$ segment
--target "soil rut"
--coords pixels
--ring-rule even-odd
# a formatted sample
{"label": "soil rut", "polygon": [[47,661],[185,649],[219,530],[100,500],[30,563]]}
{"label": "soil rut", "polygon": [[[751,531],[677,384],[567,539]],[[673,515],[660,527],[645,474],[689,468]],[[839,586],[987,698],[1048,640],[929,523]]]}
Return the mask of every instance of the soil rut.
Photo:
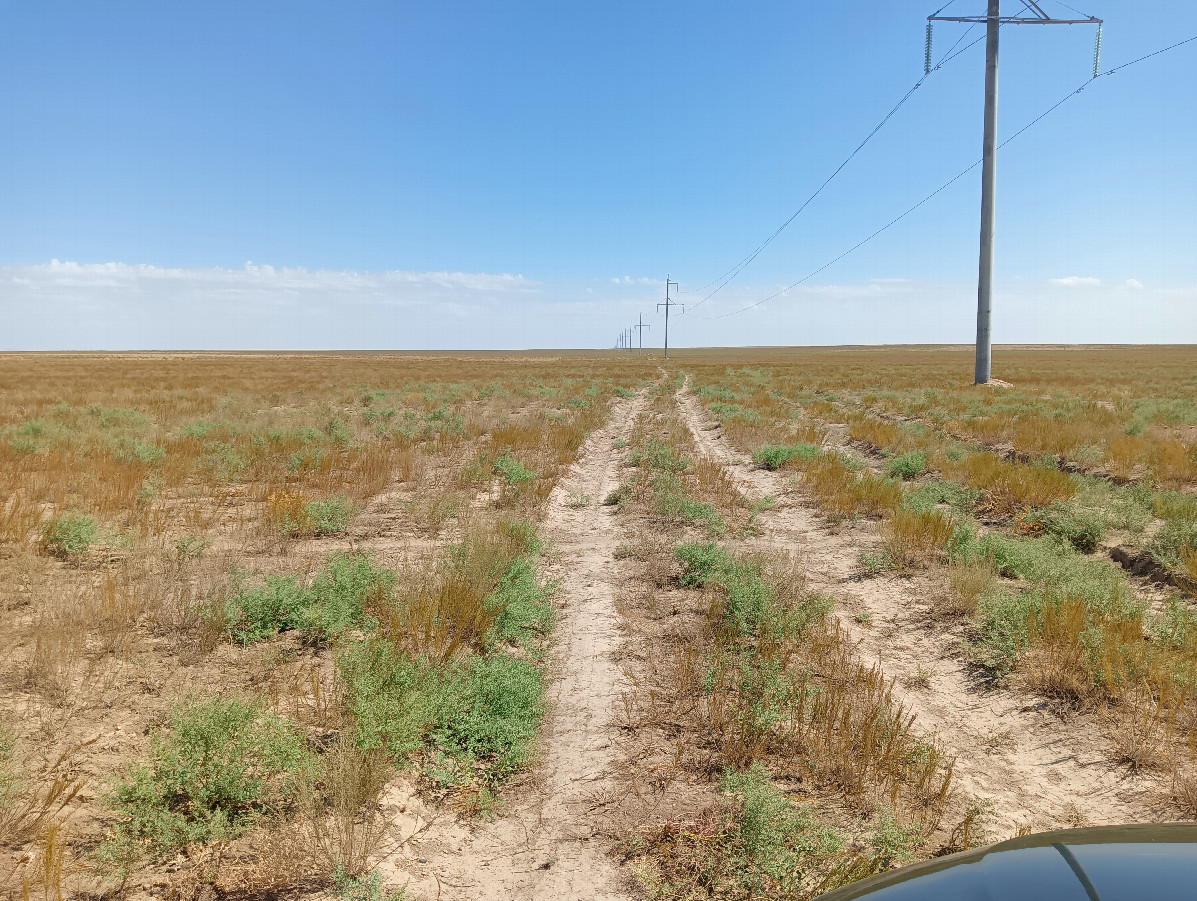
{"label": "soil rut", "polygon": [[408,884],[409,899],[584,899],[598,901],[625,901],[622,881],[602,841],[595,838],[603,815],[601,798],[609,794],[616,760],[614,706],[625,680],[613,660],[621,638],[615,603],[617,572],[614,557],[619,535],[612,508],[602,507],[603,497],[617,486],[621,455],[613,441],[628,438],[645,398],[641,395],[628,401],[615,401],[607,424],[589,435],[573,467],[554,489],[540,534],[550,543],[548,576],[558,581],[560,612],[553,655],[550,694],[552,709],[542,733],[540,765],[530,784],[514,788],[507,804],[494,819],[474,827],[456,822],[426,822],[421,805],[408,801],[395,817],[402,836],[416,835],[382,865],[387,884]]}
{"label": "soil rut", "polygon": [[[934,733],[956,758],[955,783],[966,795],[990,803],[993,821],[1003,834],[1022,824],[1038,830],[1072,825],[1138,822],[1169,818],[1154,808],[1160,796],[1160,786],[1111,763],[1110,749],[1100,724],[1078,714],[1065,720],[1035,698],[978,681],[959,652],[959,639],[929,617],[926,597],[934,588],[927,577],[858,579],[858,555],[878,548],[880,541],[872,524],[850,524],[833,533],[798,496],[789,477],[759,468],[723,440],[695,396],[682,389],[677,396],[684,418],[701,452],[724,465],[746,494],[775,496],[778,506],[762,514],[763,534],[746,544],[762,548],[782,548],[799,554],[814,588],[828,588],[859,610],[873,614],[867,627],[842,614],[840,620],[857,643],[863,661],[877,663],[898,683],[894,694],[917,718],[917,727]],[[901,688],[912,683],[922,686],[916,690]]]}

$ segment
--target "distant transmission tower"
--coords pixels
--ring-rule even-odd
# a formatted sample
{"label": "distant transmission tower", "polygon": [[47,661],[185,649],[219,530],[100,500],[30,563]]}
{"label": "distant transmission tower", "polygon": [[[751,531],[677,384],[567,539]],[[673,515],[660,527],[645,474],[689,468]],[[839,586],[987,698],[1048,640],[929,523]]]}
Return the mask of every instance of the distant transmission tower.
{"label": "distant transmission tower", "polygon": [[639,341],[639,346],[638,355],[642,355],[643,347],[643,329],[652,327],[650,325],[643,323],[643,314],[640,312],[638,324],[633,326],[632,328],[638,331]]}
{"label": "distant transmission tower", "polygon": [[992,372],[991,347],[991,299],[995,213],[997,130],[997,100],[999,32],[1001,26],[1029,24],[1045,25],[1068,24],[1091,24],[1099,26],[1095,54],[1094,72],[1096,77],[1099,68],[1102,20],[1091,16],[1081,19],[1054,19],[1032,0],[1020,0],[1027,15],[1001,17],[999,0],[988,0],[988,10],[986,16],[941,16],[937,14],[928,17],[927,56],[929,61],[932,35],[932,22],[939,21],[978,24],[986,24],[986,65],[980,246],[978,278],[978,299],[975,384],[984,384],[990,380]]}
{"label": "distant transmission tower", "polygon": [[668,361],[668,342],[669,312],[671,307],[680,305],[670,299],[670,286],[679,287],[678,283],[670,280],[667,275],[666,290],[666,298],[664,302],[657,304],[658,311],[663,305],[665,308],[665,327],[664,350],[664,359]]}

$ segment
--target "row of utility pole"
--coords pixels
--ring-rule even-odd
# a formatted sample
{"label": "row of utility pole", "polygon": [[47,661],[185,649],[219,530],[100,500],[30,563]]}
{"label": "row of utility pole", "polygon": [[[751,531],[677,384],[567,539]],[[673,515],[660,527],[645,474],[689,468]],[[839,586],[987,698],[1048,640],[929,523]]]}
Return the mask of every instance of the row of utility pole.
{"label": "row of utility pole", "polygon": [[[980,238],[978,270],[975,384],[990,382],[992,374],[992,341],[991,337],[992,283],[994,264],[994,240],[996,217],[996,188],[998,57],[1000,28],[1007,25],[1098,25],[1092,77],[1097,78],[1100,73],[1102,19],[1082,14],[1083,18],[1068,19],[1052,18],[1036,0],[1021,0],[1020,14],[1003,16],[1001,12],[1001,0],[987,0],[986,14],[953,16],[936,14],[928,16],[925,71],[928,75],[931,70],[932,22],[982,24],[986,25],[986,49]],[[665,358],[668,359],[668,329],[670,308],[679,305],[670,297],[670,287],[678,285],[667,277],[665,300],[656,307],[665,309]],[[640,328],[642,352],[642,331],[645,326],[642,321],[622,335],[617,347],[631,348],[631,331]]]}
{"label": "row of utility pole", "polygon": [[[640,355],[643,351],[643,330],[652,328],[650,324],[644,323],[643,318],[643,313],[640,313],[637,323],[624,330],[620,334],[615,346],[616,349],[637,350]],[[657,305],[659,311],[661,307],[665,307],[665,326],[664,357],[668,360],[668,342],[669,312],[671,307],[682,306],[684,311],[684,305],[679,304],[671,296],[670,287],[678,287],[678,283],[667,276],[666,285],[665,300]],[[633,339],[633,332],[638,333],[638,346],[633,346],[637,343]]]}

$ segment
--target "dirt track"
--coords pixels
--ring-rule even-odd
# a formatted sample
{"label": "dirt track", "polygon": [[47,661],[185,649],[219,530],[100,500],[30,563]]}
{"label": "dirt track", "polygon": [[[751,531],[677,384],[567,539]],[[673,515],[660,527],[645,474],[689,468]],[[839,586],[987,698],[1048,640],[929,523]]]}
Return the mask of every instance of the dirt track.
{"label": "dirt track", "polygon": [[[610,422],[589,436],[576,463],[554,491],[541,532],[550,543],[548,576],[559,581],[560,613],[550,689],[553,709],[543,732],[540,763],[530,780],[509,790],[506,806],[476,827],[454,822],[451,813],[429,823],[425,809],[409,800],[397,816],[401,837],[414,836],[381,864],[387,884],[408,884],[408,897],[419,899],[631,899],[601,837],[618,759],[614,707],[625,685],[615,659],[621,638],[615,599],[620,578],[614,556],[622,529],[601,499],[618,484],[621,455],[613,442],[628,437],[645,400],[641,397],[615,404]],[[871,522],[830,530],[800,495],[790,476],[764,470],[727,445],[694,396],[682,390],[676,397],[699,452],[723,464],[748,496],[777,498],[778,505],[762,514],[762,534],[745,542],[746,547],[781,548],[798,555],[814,588],[832,590],[843,602],[839,614],[865,662],[875,662],[896,682],[896,697],[957,757],[955,780],[961,804],[968,797],[988,804],[994,837],[1003,837],[1024,826],[1041,829],[1159,819],[1153,803],[1161,787],[1114,764],[1101,725],[1078,713],[1066,718],[1028,697],[978,680],[959,651],[959,636],[929,616],[927,597],[936,588],[926,576],[859,579],[858,555],[880,544]],[[410,787],[400,785],[383,805],[411,798]],[[849,614],[872,613],[866,626]]]}
{"label": "dirt track", "polygon": [[589,435],[572,469],[555,487],[541,532],[550,545],[548,575],[559,583],[560,618],[557,624],[550,693],[552,710],[543,731],[540,763],[532,781],[512,790],[505,807],[475,828],[452,822],[449,816],[429,825],[411,804],[399,815],[401,835],[419,834],[381,864],[387,884],[408,884],[409,899],[591,899],[609,901],[626,898],[614,863],[600,841],[592,841],[603,820],[603,799],[611,784],[611,770],[615,761],[613,710],[624,684],[613,658],[621,637],[615,605],[617,573],[614,555],[619,533],[612,508],[601,506],[604,496],[617,486],[621,453],[613,445],[618,438],[627,439],[645,398],[615,401],[607,425]]}
{"label": "dirt track", "polygon": [[[694,396],[682,391],[677,395],[685,420],[700,451],[724,465],[749,496],[771,495],[779,500],[775,508],[762,514],[763,533],[748,546],[784,548],[799,555],[814,588],[826,588],[848,602],[852,613],[867,611],[873,615],[866,627],[840,609],[839,616],[866,662],[876,662],[897,683],[896,696],[917,716],[917,727],[934,733],[957,758],[954,782],[967,795],[990,804],[994,831],[1004,836],[1023,825],[1039,830],[1085,824],[1096,825],[1157,820],[1162,815],[1152,808],[1163,787],[1114,765],[1102,725],[1077,712],[1065,718],[1028,696],[979,681],[959,651],[960,637],[929,616],[928,593],[936,589],[926,578],[890,576],[859,580],[859,552],[876,550],[881,542],[872,523],[853,524],[832,532],[803,500],[790,476],[762,469],[728,445]],[[924,688],[904,689],[906,685],[931,672]]]}

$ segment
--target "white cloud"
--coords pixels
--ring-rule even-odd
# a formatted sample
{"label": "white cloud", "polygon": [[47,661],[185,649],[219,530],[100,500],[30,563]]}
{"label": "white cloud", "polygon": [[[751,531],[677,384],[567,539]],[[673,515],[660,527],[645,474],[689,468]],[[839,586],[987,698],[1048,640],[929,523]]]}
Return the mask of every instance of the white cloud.
{"label": "white cloud", "polygon": [[[654,328],[644,338],[659,348],[664,329],[654,303],[664,295],[662,281],[632,277],[540,281],[505,273],[325,270],[254,263],[235,268],[51,261],[34,265],[0,265],[0,350],[109,349],[479,349],[609,347],[619,332],[643,313]],[[743,315],[727,316],[785,287],[733,283],[702,304],[685,294],[686,313],[675,310],[669,328],[673,346],[958,343],[972,341],[975,328],[975,283],[879,278],[855,283],[800,285]],[[1133,317],[1127,314],[1125,300],[1134,280],[1102,281],[1077,277],[1051,281],[1087,290],[1060,292],[1050,304],[1043,303],[1044,280],[1000,285],[994,299],[994,338],[1001,343],[1144,342],[1197,342],[1197,284],[1138,286]]]}
{"label": "white cloud", "polygon": [[636,285],[634,286],[657,285],[663,285],[662,280],[648,277],[634,277],[626,275],[619,277],[611,277],[610,282],[615,285],[623,286]]}
{"label": "white cloud", "polygon": [[1089,277],[1070,276],[1062,278],[1053,278],[1049,279],[1049,284],[1071,288],[1082,287],[1099,287],[1103,284],[1099,278]]}
{"label": "white cloud", "polygon": [[174,284],[186,288],[209,288],[228,291],[280,290],[289,292],[344,291],[392,294],[404,288],[508,292],[535,288],[538,284],[520,275],[452,272],[422,272],[399,270],[375,272],[309,269],[305,267],[283,267],[247,262],[239,269],[217,267],[173,268],[145,264],[64,262],[55,259],[46,264],[3,266],[0,271],[35,288],[75,287],[95,289],[136,287],[147,282],[162,285]]}
{"label": "white cloud", "polygon": [[1142,290],[1144,287],[1143,283],[1136,279],[1132,279],[1125,280],[1125,287],[1134,290]]}

